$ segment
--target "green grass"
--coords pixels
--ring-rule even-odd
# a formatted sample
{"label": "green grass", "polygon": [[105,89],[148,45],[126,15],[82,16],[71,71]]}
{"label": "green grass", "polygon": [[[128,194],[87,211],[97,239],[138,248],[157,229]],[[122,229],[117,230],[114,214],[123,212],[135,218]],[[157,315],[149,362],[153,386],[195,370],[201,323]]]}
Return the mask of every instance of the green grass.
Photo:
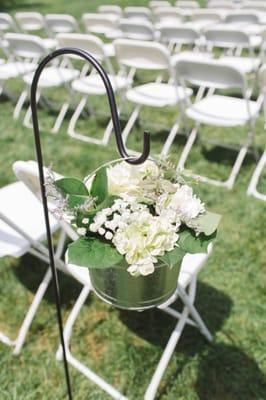
{"label": "green grass", "polygon": [[[265,245],[266,223],[265,204],[246,196],[246,189],[255,165],[255,160],[251,155],[246,160],[233,190],[229,191],[201,184],[198,189],[209,208],[224,215],[213,255],[201,274],[196,302],[199,310],[210,329],[216,335],[213,345],[207,344],[196,329],[186,328],[159,388],[158,400],[266,400],[266,358],[265,354],[266,334],[266,302]],[[175,321],[158,311],[139,313],[119,311],[105,304],[92,295],[83,308],[74,330],[72,348],[75,355],[134,400],[140,400],[173,326]],[[21,355],[13,358],[10,348],[0,344],[0,400],[66,399],[62,364],[55,361],[54,356],[58,343],[53,291],[49,289],[34,321]],[[0,329],[14,336],[14,331],[18,329],[23,316],[44,273],[46,267],[28,255],[18,259],[6,258],[0,260]],[[52,162],[55,169],[63,173],[82,177],[104,161],[118,157],[113,138],[108,149],[78,142],[66,135],[67,120],[58,135],[53,135],[48,132],[55,116],[42,108],[40,115],[42,129],[41,134],[46,164]],[[13,105],[4,97],[0,97],[0,119],[0,187],[15,180],[12,171],[12,163],[18,159],[35,159],[33,136],[31,131],[21,126],[21,120],[14,122],[12,118]],[[195,146],[188,164],[194,171],[207,173],[212,176],[226,177],[232,157],[231,152],[205,145],[204,141]],[[19,2],[11,11],[19,9],[33,9],[43,12],[69,12],[78,17],[84,12],[91,10],[104,1],[80,1],[49,0],[44,2]],[[108,396],[71,368],[71,376],[75,400],[108,400]],[[175,110],[156,112],[148,109],[143,115],[143,126],[138,126],[132,133],[131,146],[141,145],[143,127],[149,127],[148,121],[158,122],[170,127],[175,115]],[[63,315],[66,320],[81,287],[71,279],[60,275],[60,283],[63,301]],[[202,139],[213,137],[237,143],[246,133],[237,128],[225,135],[221,129],[204,129]],[[105,118],[81,120],[79,129],[98,135],[103,131]],[[154,153],[159,152],[167,129],[157,130],[151,127],[152,139],[151,146]],[[258,151],[262,151],[265,145],[265,133],[261,117],[256,128]],[[183,146],[184,141],[181,136],[173,147],[172,158],[176,159]],[[265,191],[266,178],[264,174],[260,188]],[[125,5],[130,1],[112,1],[107,2]],[[13,83],[12,88],[18,92],[19,83]],[[147,3],[143,1],[134,1],[135,5]],[[53,95],[61,96],[61,92]]]}

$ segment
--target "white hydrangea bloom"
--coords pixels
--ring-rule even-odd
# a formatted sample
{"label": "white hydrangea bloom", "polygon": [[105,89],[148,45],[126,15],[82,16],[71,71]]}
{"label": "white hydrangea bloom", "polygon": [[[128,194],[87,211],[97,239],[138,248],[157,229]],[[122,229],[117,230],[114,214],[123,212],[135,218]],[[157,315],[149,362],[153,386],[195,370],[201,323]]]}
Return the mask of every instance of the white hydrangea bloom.
{"label": "white hydrangea bloom", "polygon": [[182,185],[177,187],[175,194],[164,193],[158,197],[156,204],[156,213],[164,217],[173,223],[181,224],[180,222],[188,223],[202,213],[205,212],[205,208],[201,200],[194,195],[192,188],[186,185]]}
{"label": "white hydrangea bloom", "polygon": [[129,217],[126,217],[127,221],[124,226],[118,228],[114,235],[113,242],[119,253],[124,255],[127,262],[130,266],[127,270],[133,275],[139,274],[143,275],[147,275],[154,272],[154,265],[157,261],[157,257],[164,254],[167,251],[173,250],[178,238],[174,224],[173,226],[166,218],[151,215],[147,207],[146,209],[138,213],[132,212]]}
{"label": "white hydrangea bloom", "polygon": [[145,186],[145,190],[149,190],[149,186],[152,185],[152,191],[156,180],[160,176],[160,171],[157,165],[151,160],[147,160],[142,164],[138,166],[129,164],[125,162],[118,163],[114,166],[109,168],[107,172],[108,178],[108,190],[111,195],[116,195],[124,198],[126,195],[133,196],[139,196],[142,192],[143,186]]}
{"label": "white hydrangea bloom", "polygon": [[81,228],[83,227],[77,229],[77,231],[78,235],[83,236],[87,235],[86,234],[86,228]]}

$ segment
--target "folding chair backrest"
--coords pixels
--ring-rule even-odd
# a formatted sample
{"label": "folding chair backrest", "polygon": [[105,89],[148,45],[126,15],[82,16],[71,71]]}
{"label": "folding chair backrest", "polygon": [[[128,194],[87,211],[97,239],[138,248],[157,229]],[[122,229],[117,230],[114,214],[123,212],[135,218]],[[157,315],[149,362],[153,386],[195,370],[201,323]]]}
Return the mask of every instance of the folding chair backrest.
{"label": "folding chair backrest", "polygon": [[122,15],[122,10],[120,6],[114,5],[102,5],[98,7],[98,12],[100,13],[107,14],[111,14],[115,15],[119,17]]}
{"label": "folding chair backrest", "polygon": [[65,14],[47,14],[45,17],[45,23],[48,30],[53,33],[67,33],[76,32],[79,30],[77,22],[73,16]]}
{"label": "folding chair backrest", "polygon": [[249,35],[242,30],[230,29],[222,29],[210,28],[205,31],[205,37],[207,45],[209,45],[213,47],[228,48],[244,47],[248,48],[250,45]]}
{"label": "folding chair backrest", "polygon": [[140,21],[129,19],[121,19],[119,25],[119,29],[122,33],[122,36],[126,38],[140,40],[153,40],[155,35],[153,26],[148,20],[144,20]]}
{"label": "folding chair backrest", "polygon": [[117,25],[118,23],[119,17],[112,15],[111,15],[87,13],[82,15],[82,21],[86,30],[93,33],[105,33],[112,30],[117,29]]}
{"label": "folding chair backrest", "polygon": [[126,7],[124,10],[124,17],[130,19],[139,19],[150,20],[151,18],[151,14],[152,14],[150,9],[146,7]]}
{"label": "folding chair backrest", "polygon": [[149,2],[149,5],[150,9],[154,11],[156,8],[160,7],[171,6],[171,3],[169,1],[165,0],[153,0]]}
{"label": "folding chair backrest", "polygon": [[235,4],[230,1],[224,0],[220,1],[218,0],[214,0],[209,2],[208,3],[208,8],[228,9],[233,9],[235,8]]}
{"label": "folding chair backrest", "polygon": [[177,0],[175,4],[176,7],[184,8],[189,9],[193,9],[200,8],[200,6],[198,2],[193,0]]}
{"label": "folding chair backrest", "polygon": [[237,12],[229,13],[225,18],[225,23],[239,23],[243,22],[253,24],[258,24],[259,22],[259,18],[257,14],[256,13],[252,13],[246,12],[242,11],[244,12]]}
{"label": "folding chair backrest", "polygon": [[244,75],[234,67],[223,65],[217,60],[201,61],[197,61],[179,60],[176,64],[176,68],[177,78],[182,82],[188,82],[199,87],[213,88],[225,90],[230,89],[241,89],[244,94],[246,87],[246,83]]}
{"label": "folding chair backrest", "polygon": [[220,13],[218,12],[213,11],[209,10],[196,10],[198,11],[194,11],[191,15],[191,20],[194,21],[205,21],[205,20],[209,21],[218,22],[222,20],[222,17]]}
{"label": "folding chair backrest", "polygon": [[36,12],[18,12],[15,14],[15,18],[22,30],[29,31],[33,31],[42,29],[44,26],[44,18],[40,13]]}
{"label": "folding chair backrest", "polygon": [[156,21],[160,23],[161,22],[169,23],[172,21],[176,23],[177,22],[182,22],[184,18],[184,17],[179,8],[171,7],[159,7],[154,10],[154,16]]}
{"label": "folding chair backrest", "polygon": [[15,23],[13,19],[9,14],[5,13],[0,13],[0,29],[1,31],[12,30],[17,31],[17,28]]}
{"label": "folding chair backrest", "polygon": [[[91,54],[100,62],[104,60],[106,56],[104,49],[104,45],[101,39],[95,35],[75,33],[61,33],[56,36],[58,41],[59,47],[73,47],[88,51]],[[73,58],[77,58],[75,55]]]}
{"label": "folding chair backrest", "polygon": [[163,70],[170,70],[170,54],[167,48],[161,44],[154,42],[143,41],[139,41],[127,39],[116,39],[114,43],[116,55],[119,63],[123,65],[131,68],[152,70],[156,71]]}
{"label": "folding chair backrest", "polygon": [[164,43],[188,44],[194,44],[197,39],[199,39],[199,35],[198,31],[192,28],[187,27],[183,26],[178,27],[172,24],[172,25],[166,23],[162,23],[159,27],[160,34],[160,40]]}
{"label": "folding chair backrest", "polygon": [[46,50],[42,43],[42,39],[36,36],[24,34],[16,33],[8,33],[4,35],[4,38],[7,42],[11,51],[16,57],[20,57],[28,59],[38,59],[46,54]]}
{"label": "folding chair backrest", "polygon": [[259,77],[260,87],[263,89],[261,90],[266,96],[266,64],[262,65],[262,66],[259,71]]}

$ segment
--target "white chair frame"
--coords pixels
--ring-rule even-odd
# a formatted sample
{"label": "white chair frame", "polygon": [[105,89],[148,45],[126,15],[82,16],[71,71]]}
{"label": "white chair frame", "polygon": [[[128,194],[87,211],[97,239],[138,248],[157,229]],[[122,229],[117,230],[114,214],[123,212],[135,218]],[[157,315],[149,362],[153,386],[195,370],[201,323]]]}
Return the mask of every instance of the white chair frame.
{"label": "white chair frame", "polygon": [[[169,339],[150,382],[145,392],[144,400],[152,400],[155,398],[159,385],[178,343],[184,328],[187,324],[198,328],[205,338],[210,342],[214,339],[212,336],[195,307],[194,304],[196,292],[197,274],[206,262],[213,250],[211,245],[207,254],[202,256],[200,264],[195,272],[190,278],[184,288],[178,281],[176,291],[172,297],[165,303],[157,307],[159,309],[176,319],[178,321],[170,335]],[[66,349],[67,359],[70,365],[84,375],[88,379],[97,385],[112,397],[117,400],[129,400],[124,395],[85,365],[81,362],[71,353],[70,346],[70,342],[74,325],[78,315],[88,296],[93,290],[90,280],[88,269],[71,265],[66,262],[69,273],[75,277],[83,284],[83,288],[66,322],[64,329],[64,337]],[[178,312],[169,305],[179,298],[183,304],[182,312]],[[62,349],[60,345],[56,355],[57,360],[62,360]],[[194,262],[191,259],[191,264]]]}
{"label": "white chair frame", "polygon": [[[200,88],[197,95],[195,103],[200,102],[203,96],[205,89],[208,89],[206,97],[214,95],[216,89],[222,89],[239,88],[242,93],[243,99],[246,103],[248,118],[246,125],[249,126],[249,133],[243,145],[238,149],[238,153],[228,178],[224,181],[209,178],[201,175],[186,171],[183,172],[202,181],[213,185],[230,189],[234,186],[235,181],[251,144],[253,143],[254,137],[255,123],[257,116],[251,116],[249,93],[245,77],[240,71],[230,66],[226,66],[218,61],[211,60],[204,62],[185,61],[179,60],[176,65],[177,71],[181,84],[186,88],[186,81],[196,85]],[[178,162],[178,170],[184,170],[189,154],[197,137],[201,123],[198,121],[194,121],[195,125],[188,137],[187,141]],[[188,68],[190,63],[193,70],[197,69],[200,71],[198,76],[194,75],[194,77],[184,71]],[[257,103],[258,114],[262,104],[262,96],[258,96]],[[218,125],[227,127],[237,126],[237,124],[229,125],[226,120]],[[187,111],[191,106],[190,99],[186,99],[186,103]],[[162,150],[164,155],[168,153],[170,146]],[[224,148],[236,149],[235,147],[221,144]],[[209,72],[209,79],[204,72],[204,69]],[[224,81],[220,78],[225,74]],[[214,67],[213,72],[211,67]],[[208,63],[210,68],[208,68]]]}

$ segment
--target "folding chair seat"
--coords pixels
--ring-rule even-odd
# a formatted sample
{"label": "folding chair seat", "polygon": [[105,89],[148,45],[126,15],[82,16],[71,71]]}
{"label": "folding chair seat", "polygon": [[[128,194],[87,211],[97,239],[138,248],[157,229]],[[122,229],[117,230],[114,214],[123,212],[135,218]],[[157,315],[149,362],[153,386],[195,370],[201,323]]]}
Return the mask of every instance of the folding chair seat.
{"label": "folding chair seat", "polygon": [[[222,181],[200,176],[202,181],[231,189],[239,172],[249,147],[253,143],[255,121],[260,111],[262,103],[261,95],[256,101],[249,100],[248,91],[245,77],[240,71],[233,67],[225,65],[218,60],[213,60],[197,62],[196,61],[177,61],[176,68],[177,75],[185,88],[187,83],[208,89],[206,96],[202,98],[197,98],[193,105],[187,101],[185,113],[186,117],[194,121],[195,125],[189,137],[179,160],[178,168],[183,169],[191,149],[196,139],[199,128],[201,124],[224,127],[247,126],[249,129],[249,133],[245,141],[241,146],[231,171],[229,177],[226,181]],[[237,98],[223,94],[216,94],[214,90],[229,90],[236,89],[240,90],[242,94],[242,98]]]}
{"label": "folding chair seat", "polygon": [[[104,85],[98,74],[94,71],[87,76],[82,76],[72,82],[72,89],[73,93],[81,95],[81,99],[72,116],[68,128],[68,134],[72,137],[86,142],[105,145],[108,143],[113,127],[111,119],[107,127],[102,138],[103,139],[98,139],[78,133],[76,130],[76,125],[88,101],[90,96],[102,96],[106,95],[106,90]],[[99,61],[105,65],[111,81],[114,91],[118,92],[126,89],[131,81],[126,77],[117,75],[114,73],[112,65],[106,53],[104,44],[101,39],[95,36],[86,34],[59,34],[57,37],[60,45],[64,47],[67,46],[78,47],[88,51]]]}
{"label": "folding chair seat", "polygon": [[138,20],[146,20],[150,21],[152,16],[151,10],[149,8],[145,7],[134,7],[130,6],[132,7],[125,7],[124,12],[123,14],[125,18],[129,19]]}
{"label": "folding chair seat", "polygon": [[[42,207],[40,203],[32,193],[20,182],[15,182],[0,189],[0,257],[4,257],[9,256],[18,258],[27,253],[32,254],[49,265],[49,260],[48,249],[41,243],[46,237],[46,232]],[[49,284],[51,280],[51,272],[48,268],[27,312],[16,339],[12,340],[0,331],[0,341],[10,346],[14,347],[13,354],[19,354],[24,343],[28,331],[35,314]],[[62,231],[56,253],[56,266],[62,270],[64,263],[59,258],[63,249],[65,235]],[[59,229],[59,223],[50,215],[51,231],[54,232]]]}
{"label": "folding chair seat", "polygon": [[[246,33],[240,30],[234,29],[229,29],[215,28],[210,28],[205,31],[205,35],[206,45],[207,50],[211,51],[216,48],[227,50],[228,55],[221,55],[220,60],[226,65],[232,66],[236,66],[242,73],[247,74],[257,72],[261,63],[261,60],[255,56],[254,49],[261,44],[261,38],[254,36],[251,37]],[[247,49],[249,53],[249,56],[242,56],[241,54],[243,49]]]}
{"label": "folding chair seat", "polygon": [[119,18],[117,15],[109,14],[108,14],[87,13],[82,15],[82,22],[86,31],[86,32],[96,34],[102,34],[109,38],[114,38],[118,36],[119,36],[118,25]]}
{"label": "folding chair seat", "polygon": [[76,20],[73,16],[66,14],[49,14],[45,15],[45,24],[46,28],[50,35],[52,37],[59,33],[66,33],[79,32],[79,28],[78,24]]}
{"label": "folding chair seat", "polygon": [[[128,136],[136,121],[140,113],[141,108],[144,106],[159,108],[176,105],[186,97],[189,97],[192,93],[191,89],[184,90],[176,85],[172,72],[170,53],[166,47],[159,43],[143,41],[143,42],[126,39],[118,39],[114,42],[118,63],[125,68],[135,71],[138,69],[152,71],[157,74],[157,79],[143,84],[134,86],[128,89],[126,93],[126,99],[134,105],[135,107],[122,133],[125,144]],[[165,83],[161,82],[161,75],[163,71],[167,73],[170,83]],[[178,123],[176,122],[170,131],[169,136],[174,136],[177,129]]]}
{"label": "folding chair seat", "polygon": [[[14,56],[20,59],[29,59],[38,62],[38,60],[46,54],[46,50],[41,39],[38,37],[30,35],[6,33],[5,37]],[[42,89],[49,88],[53,88],[61,86],[67,87],[68,84],[79,75],[79,71],[73,68],[68,68],[52,65],[53,66],[46,67],[39,79],[39,89],[37,95],[37,102],[40,98]],[[22,92],[14,110],[14,119],[18,118],[24,103],[28,97],[30,88],[34,74],[32,71],[31,73],[23,75],[23,80],[25,84],[25,88]],[[23,122],[26,127],[31,127],[31,110],[29,106]],[[62,108],[59,114],[60,115]]]}
{"label": "folding chair seat", "polygon": [[[178,320],[175,327],[171,333],[160,360],[144,395],[144,400],[154,400],[158,388],[162,378],[174,352],[186,324],[191,325],[198,328],[208,341],[212,341],[212,336],[201,318],[194,305],[196,293],[197,278],[199,273],[206,263],[212,252],[212,245],[210,245],[207,254],[187,254],[183,259],[178,279],[176,292],[169,300],[157,308]],[[64,326],[64,336],[68,363],[71,365],[91,381],[107,392],[110,397],[119,400],[128,400],[125,396],[76,358],[71,352],[70,343],[74,325],[78,315],[88,296],[93,290],[91,283],[88,269],[69,264],[67,252],[66,255],[66,263],[68,272],[84,286]],[[179,297],[183,304],[183,308],[180,313],[170,306]],[[56,355],[58,360],[62,360],[62,349],[60,345]]]}

